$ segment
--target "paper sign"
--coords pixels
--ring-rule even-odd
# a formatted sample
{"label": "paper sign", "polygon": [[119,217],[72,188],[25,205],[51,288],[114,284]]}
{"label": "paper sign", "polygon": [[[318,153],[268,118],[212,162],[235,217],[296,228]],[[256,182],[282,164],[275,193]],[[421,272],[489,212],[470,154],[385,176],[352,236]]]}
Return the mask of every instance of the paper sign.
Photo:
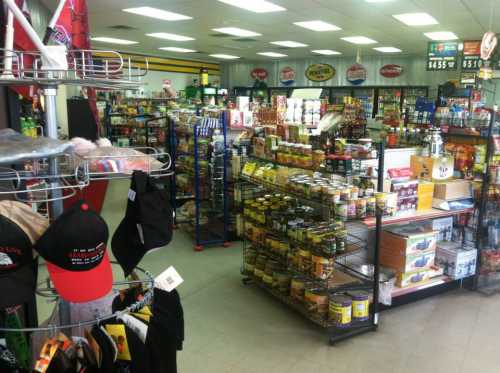
{"label": "paper sign", "polygon": [[179,286],[184,281],[178,273],[173,266],[171,266],[155,278],[155,287],[161,290],[166,290],[164,291],[170,292]]}
{"label": "paper sign", "polygon": [[128,195],[128,199],[133,202],[135,201],[136,193],[134,190],[130,189],[129,188]]}

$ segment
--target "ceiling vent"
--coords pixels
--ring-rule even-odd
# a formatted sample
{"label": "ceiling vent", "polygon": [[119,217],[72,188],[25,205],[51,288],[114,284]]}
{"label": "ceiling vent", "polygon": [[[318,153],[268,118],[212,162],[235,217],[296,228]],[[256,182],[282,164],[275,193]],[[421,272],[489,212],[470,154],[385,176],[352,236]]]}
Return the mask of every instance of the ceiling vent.
{"label": "ceiling vent", "polygon": [[250,38],[240,38],[238,39],[233,39],[233,41],[240,42],[257,42],[258,40]]}
{"label": "ceiling vent", "polygon": [[231,35],[220,33],[216,33],[214,34],[210,34],[209,36],[217,38],[228,38],[232,37]]}

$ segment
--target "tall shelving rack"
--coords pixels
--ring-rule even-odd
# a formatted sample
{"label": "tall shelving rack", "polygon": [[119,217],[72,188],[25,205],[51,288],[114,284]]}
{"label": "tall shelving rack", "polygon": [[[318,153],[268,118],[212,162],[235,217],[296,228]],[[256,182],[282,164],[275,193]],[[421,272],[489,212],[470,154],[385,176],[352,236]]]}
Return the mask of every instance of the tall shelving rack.
{"label": "tall shelving rack", "polygon": [[[217,119],[200,117],[194,113],[189,117],[193,120],[189,123],[179,124],[179,117],[169,115],[170,145],[174,175],[171,186],[171,199],[175,213],[174,223],[178,226],[185,226],[193,233],[195,242],[194,250],[201,251],[207,246],[219,244],[227,246],[229,215],[228,192],[228,156],[226,118],[226,114],[223,110],[219,115]],[[183,220],[177,218],[177,209],[189,200],[194,201],[194,217]],[[211,144],[215,130],[219,130],[223,139],[220,149],[214,149]],[[180,193],[179,182],[181,173],[188,176],[189,187]],[[192,149],[182,152],[177,149],[181,138],[189,142]]]}
{"label": "tall shelving rack", "polygon": [[[328,341],[332,345],[342,340],[377,329],[379,322],[380,305],[378,301],[379,297],[380,268],[379,261],[380,237],[382,226],[382,212],[377,210],[374,220],[375,239],[371,248],[366,240],[357,236],[356,231],[367,228],[360,222],[346,222],[346,227],[348,231],[347,250],[334,258],[334,275],[324,280],[310,277],[302,272],[298,271],[286,257],[276,255],[269,246],[260,242],[255,242],[252,237],[248,237],[246,218],[243,218],[243,260],[242,271],[244,284],[254,284],[265,291],[278,300],[299,313],[321,328],[325,329],[328,335]],[[359,290],[369,291],[372,300],[369,309],[369,317],[367,321],[354,323],[349,327],[340,327],[326,317],[322,317],[308,311],[304,303],[296,300],[292,297],[264,284],[244,269],[248,246],[260,254],[277,261],[284,270],[291,275],[299,275],[316,288],[320,288],[327,292],[329,300],[333,295]],[[253,189],[260,188],[260,193],[268,193],[273,192],[291,196],[305,205],[313,207],[321,213],[323,219],[333,221],[332,207],[328,202],[316,200],[311,197],[291,192],[285,188],[259,179],[241,175],[238,187],[241,192],[241,206],[248,196],[258,196],[254,192],[250,193],[246,192],[247,185]],[[333,277],[336,273],[342,273],[356,281],[332,286]],[[276,232],[271,232],[292,247],[299,247],[305,243],[299,243],[283,234]],[[380,142],[379,147],[378,170],[384,170],[384,144]],[[378,191],[383,192],[383,172],[378,172]],[[371,264],[368,270],[362,265],[371,259]],[[250,220],[249,228],[258,224],[254,220]]]}

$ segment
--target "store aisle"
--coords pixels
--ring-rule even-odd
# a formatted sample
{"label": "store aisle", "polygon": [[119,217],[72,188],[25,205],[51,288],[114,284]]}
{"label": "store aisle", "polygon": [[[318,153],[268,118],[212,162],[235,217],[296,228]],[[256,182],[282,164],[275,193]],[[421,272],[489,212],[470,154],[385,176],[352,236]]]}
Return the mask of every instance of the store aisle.
{"label": "store aisle", "polygon": [[[172,264],[186,281],[179,288],[185,312],[186,335],[185,348],[179,355],[179,373],[307,373],[312,372],[369,373],[468,373],[472,371],[483,373],[497,373],[500,369],[500,356],[497,351],[500,329],[497,317],[500,306],[500,296],[487,297],[466,291],[456,291],[383,313],[380,330],[342,342],[334,347],[328,346],[326,335],[319,329],[254,286],[243,286],[239,271],[241,260],[241,246],[238,242],[227,248],[208,248],[201,253],[194,252],[192,238],[178,229],[168,247],[147,255],[140,265],[156,275]],[[103,214],[112,232],[123,214],[121,198],[115,197],[126,194],[127,183],[119,183],[110,189]],[[116,267],[116,278],[122,278],[120,269]],[[47,308],[45,302],[39,302],[39,306]]]}

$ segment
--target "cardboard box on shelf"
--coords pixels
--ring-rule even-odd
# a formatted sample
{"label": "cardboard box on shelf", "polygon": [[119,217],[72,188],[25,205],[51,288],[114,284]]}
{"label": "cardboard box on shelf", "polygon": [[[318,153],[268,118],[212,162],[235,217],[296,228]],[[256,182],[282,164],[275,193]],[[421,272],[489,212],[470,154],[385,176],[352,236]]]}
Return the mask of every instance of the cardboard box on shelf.
{"label": "cardboard box on shelf", "polygon": [[444,217],[446,218],[433,219],[432,222],[431,227],[434,231],[438,231],[437,238],[438,241],[451,241],[452,237],[453,223],[453,217]]}
{"label": "cardboard box on shelf", "polygon": [[421,180],[419,183],[417,192],[418,198],[417,211],[423,211],[432,209],[432,205],[434,192],[434,183],[426,181]]}
{"label": "cardboard box on shelf", "polygon": [[398,273],[396,276],[396,286],[403,288],[423,283],[431,278],[431,274],[433,273],[433,269],[424,269],[422,270],[418,270],[410,272],[402,273]]}
{"label": "cardboard box on shelf", "polygon": [[471,182],[466,180],[452,180],[445,182],[440,182],[435,184],[434,193],[434,198],[442,200],[449,201],[463,199],[472,198],[472,191]]}
{"label": "cardboard box on shelf", "polygon": [[425,252],[434,251],[436,247],[436,232],[430,229],[417,225],[405,225],[403,226],[398,226],[385,229],[381,235],[381,248],[384,252],[391,253],[395,255],[405,256],[409,254],[422,254]]}
{"label": "cardboard box on shelf", "polygon": [[429,268],[434,265],[435,261],[435,251],[431,250],[423,253],[419,253],[404,255],[394,253],[381,247],[380,262],[381,265],[388,267],[397,271],[403,273]]}
{"label": "cardboard box on shelf", "polygon": [[410,165],[414,178],[436,181],[448,180],[452,178],[454,170],[454,158],[450,156],[444,156],[436,158],[411,155]]}
{"label": "cardboard box on shelf", "polygon": [[440,242],[437,244],[436,255],[436,263],[444,268],[444,273],[454,279],[459,279],[475,275],[477,258],[477,251],[475,248],[463,247],[460,243],[450,242]]}

